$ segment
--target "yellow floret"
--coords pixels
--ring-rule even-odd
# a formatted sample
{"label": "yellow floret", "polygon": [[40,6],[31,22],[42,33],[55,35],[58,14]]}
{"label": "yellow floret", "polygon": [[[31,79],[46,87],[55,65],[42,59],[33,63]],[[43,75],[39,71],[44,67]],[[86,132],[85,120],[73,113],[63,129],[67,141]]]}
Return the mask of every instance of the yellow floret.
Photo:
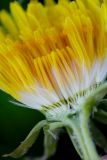
{"label": "yellow floret", "polygon": [[[68,0],[60,0],[57,4],[51,0],[46,0],[44,5],[35,0],[29,3],[27,9],[24,11],[17,1],[10,4],[10,13],[8,13],[4,10],[0,12],[0,19],[1,23],[0,32],[0,88],[7,92],[20,101],[20,92],[26,91],[30,93],[35,91],[30,86],[34,86],[36,91],[36,86],[40,86],[50,91],[50,92],[54,92],[60,97],[66,97],[65,90],[69,95],[71,91],[69,87],[74,81],[83,81],[82,71],[83,63],[87,70],[87,74],[91,70],[94,63],[96,59],[102,63],[107,56],[107,4],[106,0],[102,2],[99,0],[77,0],[72,2]],[[77,80],[77,74],[80,79]]]}

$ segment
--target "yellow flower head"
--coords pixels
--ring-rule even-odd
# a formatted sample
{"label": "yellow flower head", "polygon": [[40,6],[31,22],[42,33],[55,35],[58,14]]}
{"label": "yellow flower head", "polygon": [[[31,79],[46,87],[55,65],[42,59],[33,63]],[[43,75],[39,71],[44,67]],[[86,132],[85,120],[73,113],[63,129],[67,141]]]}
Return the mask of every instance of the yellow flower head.
{"label": "yellow flower head", "polygon": [[73,1],[65,0],[59,0],[57,4],[52,0],[45,0],[45,6],[35,0],[28,4],[26,11],[25,12],[19,4],[20,3],[14,2],[10,4],[10,14],[3,10],[0,13],[0,19],[1,23],[0,30],[0,88],[10,94],[16,99],[29,107],[49,112],[51,114],[55,113],[57,114],[59,110],[68,111],[72,108],[75,108],[78,104],[82,103],[84,98],[88,96],[91,92],[103,82],[107,73],[107,0],[77,0]]}

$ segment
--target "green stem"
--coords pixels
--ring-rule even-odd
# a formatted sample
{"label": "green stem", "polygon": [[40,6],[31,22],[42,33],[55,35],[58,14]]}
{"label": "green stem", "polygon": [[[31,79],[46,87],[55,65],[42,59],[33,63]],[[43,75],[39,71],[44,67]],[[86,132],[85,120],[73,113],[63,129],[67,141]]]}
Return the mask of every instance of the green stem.
{"label": "green stem", "polygon": [[[90,133],[89,126],[89,120],[92,109],[94,103],[93,98],[88,98],[87,101],[84,102],[82,106],[80,106],[81,109],[76,115],[72,116],[68,116],[66,121],[66,119],[65,119],[68,133],[75,147],[79,154],[79,155],[83,155],[80,157],[84,160],[98,160],[100,159],[98,155],[94,144]],[[75,138],[73,141],[72,137],[75,136]],[[73,133],[71,132],[70,131],[71,128],[73,131]]]}
{"label": "green stem", "polygon": [[[69,119],[69,124],[67,121],[68,125],[67,130],[69,135],[75,146],[80,156],[81,154],[82,151],[83,158],[81,159],[86,160],[98,160],[100,159],[98,155],[94,144],[90,133],[89,126],[89,121],[90,115],[92,111],[93,106],[94,106],[104,97],[107,92],[107,83],[105,83],[94,92],[90,97],[88,97],[84,104],[81,107],[80,105],[81,111],[75,116]],[[72,131],[71,133],[69,129],[68,131],[68,127],[72,129],[73,131],[74,136],[75,134],[76,140],[77,140],[80,147],[77,146],[75,142],[76,141],[72,140]]]}
{"label": "green stem", "polygon": [[67,120],[66,123],[67,127],[66,128],[70,138],[76,150],[81,158],[81,159],[88,160],[88,154],[86,148],[84,144],[83,137],[81,133],[81,131],[77,120],[75,119],[71,120]]}
{"label": "green stem", "polygon": [[82,120],[86,119],[82,117],[82,115],[77,118],[77,117],[73,119],[67,119],[66,122],[66,128],[69,135],[74,145],[74,146],[82,159],[85,160],[99,160],[99,156],[98,155],[94,144],[91,137],[89,129],[87,122],[86,123]]}
{"label": "green stem", "polygon": [[88,115],[84,113],[83,112],[80,116],[80,122],[81,132],[83,136],[85,145],[88,152],[88,154],[90,158],[88,159],[93,160],[99,160],[100,159],[98,155],[94,144],[91,136],[89,128]]}

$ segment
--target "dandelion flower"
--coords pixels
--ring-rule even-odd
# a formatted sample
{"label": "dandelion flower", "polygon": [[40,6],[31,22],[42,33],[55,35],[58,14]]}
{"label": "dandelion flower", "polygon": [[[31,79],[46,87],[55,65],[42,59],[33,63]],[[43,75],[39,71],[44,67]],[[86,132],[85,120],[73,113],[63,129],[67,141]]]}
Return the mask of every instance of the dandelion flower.
{"label": "dandelion flower", "polygon": [[[57,4],[52,0],[46,0],[44,5],[35,0],[29,2],[26,10],[22,9],[18,2],[12,2],[10,5],[10,14],[3,10],[0,13],[0,19],[1,23],[0,30],[0,88],[15,98],[19,102],[13,102],[19,105],[39,110],[46,116],[46,120],[42,125],[38,125],[39,128],[48,126],[48,136],[53,136],[49,133],[52,133],[51,128],[55,129],[60,126],[65,126],[69,135],[82,159],[87,160],[98,160],[99,158],[92,140],[88,126],[90,114],[98,102],[103,98],[107,91],[107,85],[105,81],[107,73],[107,4],[106,0],[77,0],[73,1],[65,0],[59,0]],[[15,157],[17,157],[24,154],[33,143],[29,144],[26,144],[27,139],[29,139],[29,135],[26,140],[22,144],[22,145],[9,155]],[[33,134],[35,129],[31,131]]]}

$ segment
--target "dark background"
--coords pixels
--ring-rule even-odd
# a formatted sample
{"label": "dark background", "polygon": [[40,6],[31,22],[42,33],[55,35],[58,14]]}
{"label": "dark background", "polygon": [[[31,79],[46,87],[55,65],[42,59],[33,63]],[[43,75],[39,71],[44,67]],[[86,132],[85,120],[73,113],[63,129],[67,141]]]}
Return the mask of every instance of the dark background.
{"label": "dark background", "polygon": [[[3,92],[1,90],[0,92],[0,160],[15,160],[12,158],[2,158],[1,155],[5,154],[10,152],[18,146],[21,141],[23,141],[29,132],[38,121],[45,118],[42,114],[35,110],[24,108],[19,107],[9,103],[9,100],[13,100],[11,99],[13,98]],[[49,160],[80,160],[80,159],[77,154],[65,130],[62,130],[62,132],[60,135],[57,150],[55,156],[54,156]],[[43,135],[42,130],[38,140],[37,141],[25,156],[31,156],[36,155],[38,156],[42,154],[43,150]],[[0,9],[4,9],[2,8],[9,10],[9,2],[12,2],[9,0],[1,0],[0,3]],[[97,125],[102,131],[105,135],[106,137],[107,131],[107,126],[94,121]],[[28,2],[28,0],[23,0],[21,1],[20,2],[25,9]],[[104,154],[103,149],[102,151],[99,147],[98,150],[100,155]],[[25,157],[21,157],[23,158],[17,159],[20,160],[25,160]]]}

